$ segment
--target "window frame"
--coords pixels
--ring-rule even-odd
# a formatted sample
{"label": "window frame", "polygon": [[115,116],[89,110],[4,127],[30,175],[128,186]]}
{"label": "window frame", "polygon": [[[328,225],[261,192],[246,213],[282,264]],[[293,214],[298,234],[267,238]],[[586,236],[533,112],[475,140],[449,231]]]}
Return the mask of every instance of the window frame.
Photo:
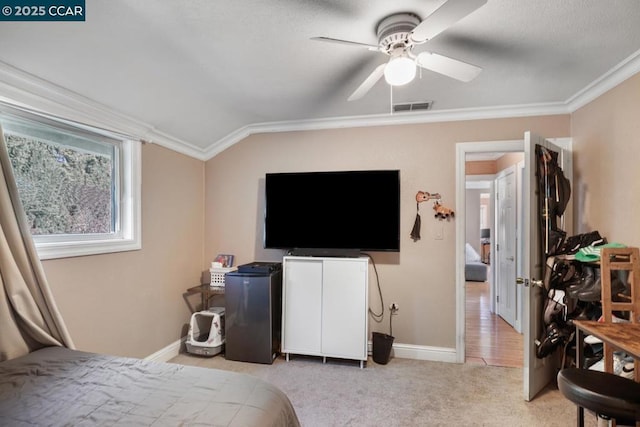
{"label": "window frame", "polygon": [[54,259],[129,251],[141,249],[141,142],[116,133],[37,113],[4,107],[0,109],[0,113],[19,116],[24,119],[36,122],[45,123],[63,130],[71,129],[79,133],[92,135],[98,138],[106,137],[114,141],[117,146],[116,167],[118,171],[114,177],[114,184],[118,189],[115,193],[117,198],[116,229],[114,233],[77,234],[31,235],[39,256],[41,260]]}

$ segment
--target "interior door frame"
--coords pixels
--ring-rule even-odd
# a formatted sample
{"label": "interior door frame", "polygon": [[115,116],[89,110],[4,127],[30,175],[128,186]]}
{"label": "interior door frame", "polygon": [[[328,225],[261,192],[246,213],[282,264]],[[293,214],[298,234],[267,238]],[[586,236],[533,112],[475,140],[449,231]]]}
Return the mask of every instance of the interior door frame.
{"label": "interior door frame", "polygon": [[463,142],[456,144],[456,238],[455,244],[456,250],[456,363],[464,363],[466,354],[465,341],[466,337],[465,330],[466,315],[465,304],[465,279],[464,275],[465,263],[465,232],[466,219],[465,210],[466,202],[465,179],[466,173],[465,166],[467,153],[510,152],[524,152],[524,140],[507,140],[505,141]]}

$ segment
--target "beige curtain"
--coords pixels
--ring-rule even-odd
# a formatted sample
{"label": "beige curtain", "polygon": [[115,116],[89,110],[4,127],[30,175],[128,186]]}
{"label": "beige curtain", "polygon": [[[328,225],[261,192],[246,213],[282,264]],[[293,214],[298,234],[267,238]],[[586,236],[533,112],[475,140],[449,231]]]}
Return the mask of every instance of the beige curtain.
{"label": "beige curtain", "polygon": [[54,301],[32,239],[18,194],[3,134],[0,126],[0,284],[4,298],[0,298],[0,361],[13,359],[45,346],[64,346],[73,348],[73,344]]}

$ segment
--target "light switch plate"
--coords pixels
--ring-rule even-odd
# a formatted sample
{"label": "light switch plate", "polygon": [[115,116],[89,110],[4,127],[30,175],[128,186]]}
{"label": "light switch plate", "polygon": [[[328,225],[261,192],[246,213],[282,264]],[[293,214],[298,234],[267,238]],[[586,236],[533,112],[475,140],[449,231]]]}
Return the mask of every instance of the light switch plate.
{"label": "light switch plate", "polygon": [[432,228],[433,239],[436,240],[443,240],[444,236],[443,224],[442,223],[438,221]]}

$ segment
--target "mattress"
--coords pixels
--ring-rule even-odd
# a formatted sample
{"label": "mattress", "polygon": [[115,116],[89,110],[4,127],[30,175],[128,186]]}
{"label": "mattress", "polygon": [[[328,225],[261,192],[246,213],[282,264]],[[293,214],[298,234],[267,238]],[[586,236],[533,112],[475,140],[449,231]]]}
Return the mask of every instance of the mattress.
{"label": "mattress", "polygon": [[219,370],[80,352],[60,347],[47,347],[22,357],[0,363],[0,425],[23,426],[41,425],[60,426],[64,425],[171,426],[183,425],[232,426],[299,426],[299,421],[287,396],[275,386],[249,375]]}

